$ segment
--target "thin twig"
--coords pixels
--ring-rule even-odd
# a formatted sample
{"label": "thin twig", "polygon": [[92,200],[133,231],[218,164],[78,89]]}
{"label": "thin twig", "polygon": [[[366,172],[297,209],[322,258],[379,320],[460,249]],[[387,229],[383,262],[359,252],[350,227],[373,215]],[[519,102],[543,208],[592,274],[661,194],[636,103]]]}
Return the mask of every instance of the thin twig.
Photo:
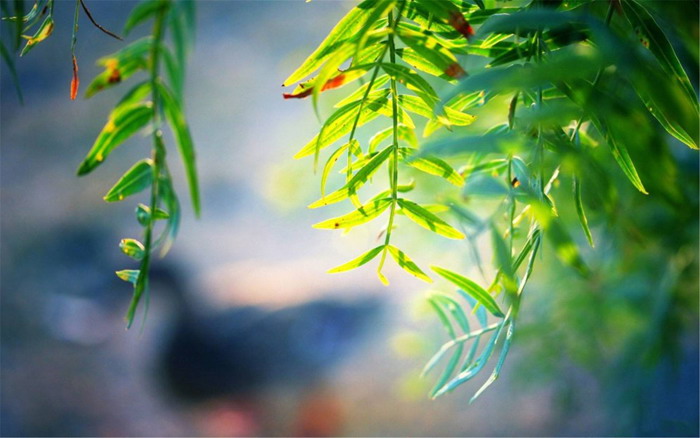
{"label": "thin twig", "polygon": [[94,26],[106,34],[118,40],[123,41],[123,38],[105,28],[96,22],[92,15],[90,11],[85,4],[84,0],[80,0],[80,3],[85,13]]}

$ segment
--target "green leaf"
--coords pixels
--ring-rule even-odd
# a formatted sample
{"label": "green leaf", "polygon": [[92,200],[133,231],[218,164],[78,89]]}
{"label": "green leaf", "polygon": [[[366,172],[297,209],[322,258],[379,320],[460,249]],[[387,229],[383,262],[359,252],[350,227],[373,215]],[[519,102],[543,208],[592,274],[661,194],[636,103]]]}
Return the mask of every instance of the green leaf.
{"label": "green leaf", "polygon": [[42,23],[36,32],[32,37],[26,37],[27,41],[24,47],[20,53],[20,57],[25,55],[39,43],[43,41],[50,36],[54,29],[54,22],[52,16],[48,15]]}
{"label": "green leaf", "polygon": [[98,59],[97,64],[106,68],[103,72],[96,76],[94,80],[88,85],[85,96],[89,98],[98,92],[111,87],[124,81],[140,70],[144,70],[148,67],[147,57],[153,45],[153,38],[149,36],[140,39],[130,44],[119,51]]}
{"label": "green leaf", "polygon": [[385,211],[392,203],[392,198],[385,198],[372,201],[364,205],[358,209],[348,214],[321,222],[313,225],[314,228],[325,229],[348,229],[365,223],[375,218]]}
{"label": "green leaf", "polygon": [[77,172],[78,175],[84,175],[90,172],[105,160],[108,155],[117,147],[134,134],[145,126],[151,119],[153,115],[152,102],[133,104],[119,105],[114,109],[110,115],[107,123],[99,135],[86,157],[80,165]]}
{"label": "green leaf", "polygon": [[552,220],[547,226],[547,234],[554,247],[557,256],[561,261],[575,269],[580,274],[585,277],[589,275],[590,271],[583,260],[576,245],[572,240],[567,230],[560,224],[558,220]]}
{"label": "green leaf", "polygon": [[406,95],[400,95],[398,101],[401,106],[407,110],[431,120],[435,119],[440,123],[445,126],[455,125],[460,126],[465,126],[470,124],[477,118],[473,116],[446,106],[444,108],[444,114],[435,114],[431,108],[425,104],[423,100],[414,96]]}
{"label": "green leaf", "polygon": [[7,48],[4,43],[0,42],[0,54],[2,57],[10,72],[12,79],[12,81],[15,87],[19,101],[23,104],[23,97],[20,84],[18,75],[16,69],[14,60],[12,56]]}
{"label": "green leaf", "polygon": [[134,285],[136,285],[140,272],[140,270],[127,269],[128,270],[123,270],[117,271],[115,272],[118,277],[124,281],[130,282]]}
{"label": "green leaf", "polygon": [[180,155],[184,166],[192,201],[193,209],[196,215],[199,216],[201,211],[198,177],[196,167],[196,158],[194,146],[190,131],[181,106],[167,87],[163,84],[159,82],[159,88],[163,99],[165,115],[173,132]]}
{"label": "green leaf", "polygon": [[356,258],[346,263],[336,267],[329,270],[328,273],[335,273],[342,272],[354,269],[367,263],[377,256],[384,248],[384,245],[381,245],[370,250]]}
{"label": "green leaf", "polygon": [[466,237],[463,234],[435,215],[419,205],[411,201],[405,199],[399,198],[398,203],[407,217],[419,225],[445,237],[453,239],[462,239]]}
{"label": "green leaf", "polygon": [[[151,208],[141,203],[139,203],[136,209],[137,220],[141,226],[146,226],[150,220],[151,214]],[[158,220],[169,219],[170,216],[168,212],[159,208],[157,208],[153,219]]]}
{"label": "green leaf", "polygon": [[351,142],[346,143],[336,150],[328,159],[324,167],[321,178],[321,195],[325,197],[325,190],[327,179],[333,167],[343,153],[350,147],[352,153],[358,156],[362,157],[360,146],[357,140],[353,139]]}
{"label": "green leaf", "polygon": [[487,320],[488,316],[484,306],[477,306],[478,303],[475,298],[470,295],[460,288],[458,288],[457,291],[470,305],[476,315],[477,319],[483,329],[487,324]]}
{"label": "green leaf", "polygon": [[412,275],[428,283],[432,283],[432,280],[402,251],[394,246],[388,245],[388,250],[390,254],[395,261],[401,268],[405,270]]}
{"label": "green leaf", "polygon": [[[411,64],[427,73],[449,80],[458,79],[466,74],[454,55],[447,49],[443,47],[438,40],[421,32],[417,32],[406,28],[399,27],[398,35],[401,39],[411,50],[404,50],[400,55],[407,63]],[[425,61],[429,62],[432,65],[425,65]],[[412,59],[415,63],[411,62]]]}
{"label": "green leaf", "polygon": [[643,5],[635,0],[629,0],[621,3],[626,16],[632,26],[641,30],[648,39],[649,44],[648,48],[659,61],[663,69],[674,76],[677,81],[681,84],[690,102],[694,104],[697,113],[698,107],[697,95],[672,46],[663,31]]}
{"label": "green leaf", "polygon": [[[414,148],[418,148],[418,141],[413,129],[405,125],[398,124],[397,129],[398,139],[406,142],[410,146]],[[391,138],[393,133],[393,126],[389,127],[376,133],[370,140],[368,149],[370,153],[376,150],[379,145],[384,141]]]}
{"label": "green leaf", "polygon": [[411,166],[425,173],[441,177],[455,186],[460,187],[464,185],[464,179],[454,168],[444,161],[435,157],[421,157],[413,159],[409,155],[412,151],[402,148],[400,150],[406,163]]}
{"label": "green leaf", "polygon": [[515,276],[515,271],[513,267],[512,258],[509,247],[508,246],[501,235],[496,228],[492,225],[492,240],[496,261],[496,266],[504,276],[504,284],[506,288],[510,293],[515,293],[517,286]]}
{"label": "green leaf", "polygon": [[145,159],[138,162],[127,171],[108,192],[103,199],[107,202],[113,202],[120,201],[127,197],[140,192],[151,185],[153,178],[153,161],[150,159]]}
{"label": "green leaf", "polygon": [[[470,93],[456,96],[448,101],[444,108],[450,122],[454,124],[459,124],[454,120],[459,120],[459,116],[462,114],[474,120],[475,117],[465,113],[463,111],[477,106],[483,104],[484,100],[484,93],[480,91]],[[443,119],[433,118],[426,125],[423,132],[423,136],[427,137],[437,130],[441,127],[446,126]],[[453,112],[456,111],[460,113],[458,115]]]}
{"label": "green leaf", "polygon": [[[339,108],[356,101],[360,100],[364,95],[366,91],[370,84],[370,82],[368,82],[363,85],[359,87],[352,93],[343,99],[338,102],[334,105],[335,108]],[[379,90],[382,86],[389,82],[390,78],[388,75],[381,75],[377,77],[372,85],[373,87],[373,91]]]}
{"label": "green leaf", "polygon": [[505,316],[492,296],[480,286],[467,278],[446,269],[435,266],[431,266],[431,269],[441,276],[460,288],[475,299],[491,313],[495,316],[502,318]]}
{"label": "green leaf", "polygon": [[492,373],[486,381],[469,401],[470,404],[474,402],[499,376],[506,357],[509,351],[515,327],[515,322],[511,321],[507,331],[502,349],[497,363]]}
{"label": "green leaf", "polygon": [[438,391],[431,396],[434,399],[446,393],[451,391],[460,385],[472,378],[481,371],[492,354],[498,339],[504,327],[504,323],[501,323],[496,331],[489,341],[477,360],[466,369],[458,374],[457,376],[445,385]]}
{"label": "green leaf", "polygon": [[136,260],[140,260],[144,257],[145,253],[145,249],[142,243],[134,239],[126,238],[121,240],[119,246],[123,253],[132,258]]}
{"label": "green leaf", "polygon": [[[306,144],[293,158],[297,159],[308,156],[329,146],[342,137],[350,132],[356,117],[358,113],[351,111],[359,107],[359,102],[354,102],[341,108],[334,113],[324,125],[322,131]],[[387,103],[387,98],[389,90],[377,90],[372,92],[362,108],[357,125],[359,127],[379,116],[377,109]]]}
{"label": "green leaf", "polygon": [[413,91],[432,109],[440,102],[438,95],[429,83],[417,73],[406,67],[397,64],[381,63],[381,67],[387,74]]}
{"label": "green leaf", "polygon": [[590,246],[594,248],[594,244],[591,232],[589,227],[587,218],[584,209],[581,193],[581,183],[578,177],[576,175],[573,180],[574,199],[577,213],[580,223],[583,229],[588,241]]}
{"label": "green leaf", "polygon": [[168,6],[167,2],[160,0],[141,1],[132,9],[126,20],[123,30],[124,36],[128,35],[133,28],[154,16],[162,9]]}
{"label": "green leaf", "polygon": [[642,182],[625,145],[617,140],[614,133],[611,131],[601,119],[594,119],[594,123],[604,135],[607,143],[611,150],[613,157],[620,167],[623,172],[634,186],[643,194],[648,194]]}
{"label": "green leaf", "polygon": [[[167,208],[168,212],[167,224],[166,227],[156,243],[156,247],[162,244],[160,253],[161,257],[165,256],[171,247],[179,229],[181,211],[178,198],[174,190],[169,176],[165,176],[161,175],[159,185],[159,195]],[[156,219],[158,214],[156,209]]]}
{"label": "green leaf", "polygon": [[345,186],[309,205],[309,208],[317,208],[323,206],[332,204],[346,199],[356,192],[358,188],[362,185],[377,171],[379,167],[389,156],[394,148],[390,146],[376,155],[351,178]]}
{"label": "green leaf", "polygon": [[300,67],[296,70],[284,81],[283,86],[287,86],[303,79],[315,71],[341,46],[343,42],[356,34],[364,23],[369,10],[357,7],[352,9],[341,19],[315,51],[304,61]]}

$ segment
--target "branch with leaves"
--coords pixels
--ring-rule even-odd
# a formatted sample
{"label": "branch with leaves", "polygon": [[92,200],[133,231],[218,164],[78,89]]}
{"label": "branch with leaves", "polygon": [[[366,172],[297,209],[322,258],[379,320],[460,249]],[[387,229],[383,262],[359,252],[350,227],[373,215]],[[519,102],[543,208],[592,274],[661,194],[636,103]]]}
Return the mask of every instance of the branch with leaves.
{"label": "branch with leaves", "polygon": [[[152,143],[151,156],[136,163],[118,180],[104,197],[105,202],[121,201],[150,188],[148,204],[138,204],[135,213],[137,221],[143,228],[142,240],[123,238],[119,245],[123,253],[139,262],[139,269],[127,269],[116,272],[120,278],[133,284],[134,292],[126,317],[128,328],[132,325],[138,305],[144,295],[148,304],[148,275],[152,254],[159,248],[162,257],[167,253],[177,233],[180,220],[180,207],[166,159],[166,149],[162,130],[169,126],[185,168],[195,214],[199,215],[200,205],[194,146],[184,112],[183,92],[187,53],[194,38],[194,1],[147,0],[137,4],[128,17],[123,30],[125,36],[138,26],[151,22],[152,30],[150,35],[128,44],[120,50],[97,61],[104,69],[88,86],[85,94],[88,98],[101,91],[120,84],[139,72],[146,72],[148,79],[133,86],[116,105],[111,112],[105,125],[77,170],[79,176],[87,175],[100,165],[114,150],[139,131],[150,129]],[[24,56],[34,47],[50,36],[54,27],[54,0],[37,0],[28,13],[24,14],[24,2],[16,0],[12,14],[7,1],[2,2],[3,20],[15,24],[16,40],[13,47],[18,50],[20,37],[28,40],[19,55]],[[73,75],[70,86],[70,98],[75,99],[79,89],[78,65],[75,53],[78,33],[78,20],[81,9],[93,25],[106,34],[117,39],[123,39],[97,23],[84,0],[76,0],[71,45]],[[2,53],[21,94],[12,56],[3,43]],[[156,236],[159,221],[166,223]],[[23,35],[35,28],[34,36]],[[161,73],[163,65],[167,75]]]}
{"label": "branch with leaves", "polygon": [[[428,298],[450,337],[427,364],[424,373],[430,372],[451,353],[430,396],[437,398],[476,376],[500,347],[500,354],[492,374],[472,398],[472,402],[498,377],[512,342],[522,296],[544,239],[550,241],[555,254],[584,277],[591,273],[557,207],[558,200],[573,202],[584,235],[592,248],[594,242],[584,204],[583,187],[594,187],[597,204],[614,205],[614,186],[599,156],[599,146],[606,145],[622,173],[640,193],[648,193],[631,156],[640,139],[630,119],[630,112],[651,114],[666,132],[695,150],[698,144],[698,97],[667,38],[646,7],[637,1],[577,2],[569,4],[536,0],[524,7],[473,0],[365,0],[349,12],[283,85],[301,82],[285,98],[311,97],[317,111],[319,93],[358,81],[361,85],[339,102],[318,133],[294,158],[314,155],[315,167],[322,150],[343,140],[326,161],[321,176],[321,198],[308,207],[315,208],[347,200],[354,206],[351,213],[316,224],[315,228],[347,230],[370,222],[388,210],[383,244],[328,272],[341,272],[359,267],[380,256],[378,274],[383,283],[388,283],[382,272],[387,252],[407,272],[428,282],[430,278],[415,262],[390,242],[397,214],[447,238],[467,238],[472,245],[484,231],[491,234],[495,273],[488,288],[446,268],[432,266],[433,271],[457,287],[458,297],[438,292]],[[422,206],[405,198],[416,184],[400,180],[407,166],[441,177],[462,189],[462,197],[442,202],[443,193],[434,193],[435,204]],[[474,121],[474,114],[503,107],[503,123],[458,134],[458,130]],[[382,166],[388,170],[389,188],[361,202],[358,192]],[[391,118],[391,126],[376,133],[364,147],[356,137],[356,128],[382,116]],[[330,193],[324,192],[329,174],[342,155],[346,154],[345,185]],[[455,132],[419,146],[415,125],[409,113],[425,117],[424,138],[445,126]],[[498,208],[486,219],[471,211],[471,199],[498,200]],[[464,234],[434,213],[448,210],[458,219]],[[476,70],[467,75],[462,65],[466,55],[478,59]],[[473,308],[479,327],[471,330],[466,305]],[[564,194],[552,189],[570,179],[573,191]],[[445,90],[441,98],[431,84],[441,81]],[[462,160],[463,166],[457,170],[447,163]],[[610,25],[615,14],[621,16],[615,26]],[[498,322],[488,324],[488,312]]]}

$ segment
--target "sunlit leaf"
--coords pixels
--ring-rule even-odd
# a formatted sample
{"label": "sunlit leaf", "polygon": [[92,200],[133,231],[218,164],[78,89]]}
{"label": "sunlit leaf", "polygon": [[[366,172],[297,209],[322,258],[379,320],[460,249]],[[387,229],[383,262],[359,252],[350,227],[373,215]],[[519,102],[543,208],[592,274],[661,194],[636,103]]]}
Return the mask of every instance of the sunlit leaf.
{"label": "sunlit leaf", "polygon": [[435,266],[431,266],[431,269],[470,295],[475,299],[491,313],[495,316],[503,318],[505,316],[492,296],[479,285],[465,277],[446,269]]}
{"label": "sunlit leaf", "polygon": [[391,205],[392,201],[390,198],[386,198],[369,202],[358,209],[348,214],[321,222],[313,225],[314,228],[325,229],[345,229],[354,227],[370,221],[378,216],[386,210]]}
{"label": "sunlit leaf", "polygon": [[387,246],[389,253],[398,265],[403,269],[412,275],[424,281],[431,283],[432,281],[429,276],[426,275],[404,252],[397,248],[391,245]]}
{"label": "sunlit leaf", "polygon": [[448,238],[455,239],[462,239],[466,236],[435,215],[419,205],[411,201],[400,198],[398,200],[399,205],[402,209],[404,214],[410,219],[419,225],[429,230]]}
{"label": "sunlit leaf", "polygon": [[376,155],[366,164],[350,179],[346,185],[332,193],[327,195],[315,202],[309,205],[309,208],[317,208],[323,206],[332,204],[346,199],[356,192],[358,188],[368,180],[378,169],[381,164],[388,158],[392,151],[392,147],[388,147]]}
{"label": "sunlit leaf", "polygon": [[[447,181],[456,186],[460,187],[464,185],[464,178],[451,166],[446,162],[436,157],[429,157],[422,157],[406,160],[407,164],[423,172],[444,178]],[[409,156],[412,151],[405,148],[401,148],[402,156],[405,158]]]}
{"label": "sunlit leaf", "polygon": [[343,41],[354,35],[361,27],[364,23],[366,17],[370,10],[369,8],[363,8],[355,7],[349,11],[343,19],[341,19],[315,51],[304,61],[300,67],[296,70],[284,81],[283,86],[287,86],[303,79],[315,71],[341,46]]}
{"label": "sunlit leaf", "polygon": [[328,273],[336,273],[351,270],[363,265],[367,263],[377,256],[384,248],[384,245],[380,245],[370,250],[356,258],[346,263],[329,270]]}

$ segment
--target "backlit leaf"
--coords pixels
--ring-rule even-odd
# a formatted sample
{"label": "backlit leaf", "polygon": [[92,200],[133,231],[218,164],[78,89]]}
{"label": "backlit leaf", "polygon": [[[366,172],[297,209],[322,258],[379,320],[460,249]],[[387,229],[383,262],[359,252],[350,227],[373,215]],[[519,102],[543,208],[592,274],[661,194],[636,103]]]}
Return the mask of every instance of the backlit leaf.
{"label": "backlit leaf", "polygon": [[505,316],[492,296],[480,286],[474,282],[463,276],[443,268],[435,266],[431,266],[431,269],[470,295],[475,299],[491,313],[495,316],[503,318]]}
{"label": "backlit leaf", "polygon": [[414,202],[399,198],[398,201],[399,205],[402,209],[404,214],[410,219],[421,226],[445,237],[453,239],[462,239],[466,236],[438,217],[424,208]]}

